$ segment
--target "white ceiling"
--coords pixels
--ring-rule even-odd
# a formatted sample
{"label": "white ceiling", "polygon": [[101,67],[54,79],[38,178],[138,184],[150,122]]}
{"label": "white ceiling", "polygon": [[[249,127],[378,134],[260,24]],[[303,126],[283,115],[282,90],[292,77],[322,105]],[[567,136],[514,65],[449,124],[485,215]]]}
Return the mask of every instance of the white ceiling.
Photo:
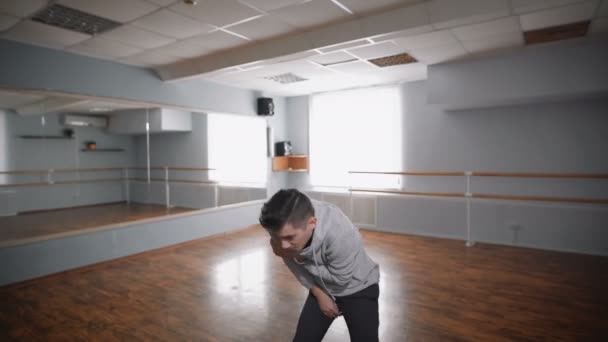
{"label": "white ceiling", "polygon": [[[164,79],[178,80],[187,77],[201,77],[211,81],[238,87],[260,90],[270,94],[287,96],[368,85],[425,79],[427,65],[523,47],[523,31],[588,20],[592,20],[590,34],[608,31],[608,0],[332,0],[199,0],[196,6],[187,5],[180,0],[1,0],[0,5],[0,38],[14,40],[127,64],[156,68]],[[95,37],[34,22],[27,19],[52,2],[117,21],[123,25]],[[414,64],[381,68],[369,63],[368,59],[397,54],[405,51],[420,61]],[[283,85],[264,78],[290,72],[308,80]],[[190,71],[187,75],[172,75],[177,69]]]}
{"label": "white ceiling", "polygon": [[0,89],[0,110],[5,109],[13,110],[20,115],[27,116],[55,112],[87,114],[91,115],[106,114],[117,110],[150,107],[149,105],[127,101],[122,101],[102,99],[91,97],[62,94],[49,93],[42,91],[32,91],[18,90]]}

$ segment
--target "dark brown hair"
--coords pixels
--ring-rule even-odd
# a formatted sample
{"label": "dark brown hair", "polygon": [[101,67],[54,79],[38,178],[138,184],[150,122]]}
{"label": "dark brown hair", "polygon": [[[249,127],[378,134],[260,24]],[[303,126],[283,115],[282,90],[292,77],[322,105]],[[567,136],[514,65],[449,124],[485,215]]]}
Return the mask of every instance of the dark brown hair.
{"label": "dark brown hair", "polygon": [[306,195],[296,189],[282,189],[273,195],[271,199],[263,205],[259,219],[260,224],[266,229],[272,232],[278,232],[285,224],[290,223],[295,227],[299,227],[309,218],[314,215],[314,209],[310,200]]}

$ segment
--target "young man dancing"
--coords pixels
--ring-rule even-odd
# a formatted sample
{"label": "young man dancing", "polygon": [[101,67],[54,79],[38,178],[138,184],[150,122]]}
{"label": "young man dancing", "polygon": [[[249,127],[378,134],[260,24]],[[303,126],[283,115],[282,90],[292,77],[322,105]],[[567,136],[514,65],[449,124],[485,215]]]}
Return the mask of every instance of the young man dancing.
{"label": "young man dancing", "polygon": [[301,284],[309,290],[309,295],[301,312],[294,341],[321,341],[334,319],[343,314],[352,341],[378,341],[379,314],[378,309],[379,285],[379,267],[365,252],[361,237],[358,231],[340,209],[329,203],[311,200],[307,196],[295,189],[279,190],[263,207],[259,218],[261,225],[271,234],[270,243],[275,254],[283,258],[285,263]]}

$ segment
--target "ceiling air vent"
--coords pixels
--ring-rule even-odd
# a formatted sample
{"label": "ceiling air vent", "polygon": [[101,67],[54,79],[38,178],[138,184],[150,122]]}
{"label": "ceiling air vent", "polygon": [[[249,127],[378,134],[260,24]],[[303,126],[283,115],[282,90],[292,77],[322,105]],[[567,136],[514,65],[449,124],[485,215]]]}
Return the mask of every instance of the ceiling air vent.
{"label": "ceiling air vent", "polygon": [[589,21],[581,22],[557,26],[524,32],[525,43],[528,45],[543,43],[573,38],[582,37],[588,33]]}
{"label": "ceiling air vent", "polygon": [[55,4],[45,8],[32,17],[31,20],[53,26],[90,35],[96,35],[112,29],[122,24],[105,18],[100,17],[61,5]]}
{"label": "ceiling air vent", "polygon": [[406,64],[418,62],[415,58],[410,55],[406,53],[402,53],[400,54],[393,55],[367,60],[370,62],[380,67],[386,67],[390,66]]}
{"label": "ceiling air vent", "polygon": [[282,74],[273,76],[263,77],[266,79],[278,82],[282,84],[286,84],[298,82],[308,80],[305,78],[303,78],[292,73],[284,73],[286,74]]}

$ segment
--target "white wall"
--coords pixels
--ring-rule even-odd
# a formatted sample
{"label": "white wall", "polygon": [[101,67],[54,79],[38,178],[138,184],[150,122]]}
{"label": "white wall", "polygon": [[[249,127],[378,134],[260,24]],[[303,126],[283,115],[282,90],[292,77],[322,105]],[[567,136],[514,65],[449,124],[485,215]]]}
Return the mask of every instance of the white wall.
{"label": "white wall", "polygon": [[430,66],[428,72],[428,103],[438,104],[445,108],[457,109],[462,108],[485,108],[493,106],[529,103],[543,103],[549,100],[580,99],[608,96],[608,69],[605,62],[608,58],[608,35],[597,35],[584,38],[567,40],[530,46],[510,53]]}
{"label": "white wall", "polygon": [[[436,105],[429,105],[427,99],[427,83],[422,81],[402,84],[403,146],[403,170],[418,171],[474,171],[580,173],[608,173],[608,159],[604,155],[608,147],[608,100],[594,99],[449,112]],[[565,203],[521,202],[486,200],[473,200],[471,216],[472,240],[595,254],[608,255],[608,208],[604,205],[577,205]],[[464,199],[380,196],[377,201],[377,229],[398,232],[462,239],[466,239],[466,213]],[[608,198],[608,182],[604,180],[549,180],[474,178],[471,191],[475,193]],[[420,191],[465,192],[464,178],[434,177],[406,177],[404,186],[407,190]],[[288,98],[288,132],[295,132],[304,120],[302,113],[307,111],[307,97]],[[301,188],[309,187],[308,178],[294,175],[288,185]]]}

